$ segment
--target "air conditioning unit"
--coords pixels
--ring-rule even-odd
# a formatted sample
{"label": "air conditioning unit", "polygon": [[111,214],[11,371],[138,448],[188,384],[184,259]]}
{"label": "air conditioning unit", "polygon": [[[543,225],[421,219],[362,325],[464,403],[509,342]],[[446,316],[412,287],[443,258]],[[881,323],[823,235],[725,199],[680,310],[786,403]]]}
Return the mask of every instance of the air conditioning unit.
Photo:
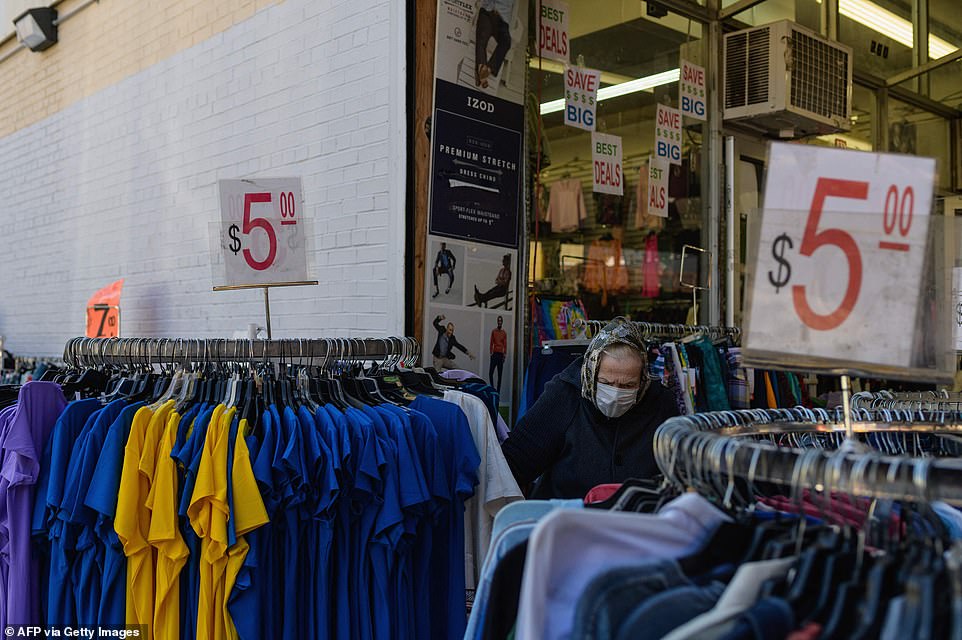
{"label": "air conditioning unit", "polygon": [[785,20],[724,35],[724,120],[737,122],[766,134],[786,138],[842,132],[851,129],[852,65],[852,48],[829,40],[791,21]]}

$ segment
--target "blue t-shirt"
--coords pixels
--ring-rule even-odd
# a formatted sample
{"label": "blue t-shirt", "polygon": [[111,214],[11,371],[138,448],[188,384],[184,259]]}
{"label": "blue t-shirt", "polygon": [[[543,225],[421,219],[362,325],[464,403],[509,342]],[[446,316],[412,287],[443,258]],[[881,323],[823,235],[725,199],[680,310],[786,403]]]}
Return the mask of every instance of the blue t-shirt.
{"label": "blue t-shirt", "polygon": [[370,553],[380,507],[383,502],[384,486],[382,474],[386,473],[387,462],[378,440],[373,421],[358,409],[348,408],[345,415],[358,431],[362,439],[359,451],[359,459],[355,480],[355,495],[363,498],[357,525],[352,531],[352,570],[351,601],[353,618],[350,627],[351,636],[361,640],[367,640],[374,637],[374,616],[370,575],[371,565]]}
{"label": "blue t-shirt", "polygon": [[329,637],[344,640],[352,638],[353,603],[356,578],[354,574],[356,546],[353,535],[359,526],[359,516],[362,510],[362,493],[355,490],[355,477],[362,441],[357,425],[331,404],[318,408],[315,418],[337,442],[337,449],[340,459],[338,480],[340,492],[334,524],[334,537],[332,549],[332,597],[335,601],[332,618],[329,624]]}
{"label": "blue t-shirt", "polygon": [[124,625],[125,621],[127,560],[123,550],[123,546],[114,528],[118,494],[121,481],[125,448],[134,416],[144,404],[136,403],[126,406],[108,429],[83,503],[95,512],[97,520],[94,529],[104,548],[103,566],[96,623],[104,625]]}
{"label": "blue t-shirt", "polygon": [[372,607],[371,611],[375,638],[390,637],[392,628],[397,629],[394,592],[390,580],[396,560],[396,550],[402,536],[404,519],[401,509],[398,448],[385,416],[370,406],[366,405],[361,409],[374,425],[375,431],[384,456],[382,498],[369,544],[370,582],[372,593]]}
{"label": "blue t-shirt", "polygon": [[[302,567],[306,570],[302,576],[301,591],[304,601],[308,638],[331,638],[331,608],[333,604],[331,577],[331,559],[330,554],[333,541],[333,518],[337,512],[335,502],[338,491],[334,457],[327,440],[327,425],[321,426],[307,407],[302,405],[298,410],[298,420],[303,429],[305,457],[310,484],[309,516],[305,533],[308,562]],[[327,422],[331,423],[329,416]]]}
{"label": "blue t-shirt", "polygon": [[430,567],[430,593],[447,595],[447,607],[438,607],[431,612],[431,637],[463,637],[466,627],[464,557],[465,536],[464,529],[464,502],[474,494],[474,490],[479,481],[477,473],[480,459],[466,416],[457,405],[434,398],[419,396],[412,402],[411,407],[427,416],[435,426],[442,457],[444,461],[451,500],[439,514],[438,525],[434,531]]}
{"label": "blue t-shirt", "polygon": [[389,578],[395,615],[392,619],[392,627],[396,629],[396,636],[400,638],[415,638],[413,614],[414,605],[412,557],[411,553],[421,522],[428,513],[428,506],[431,500],[422,467],[422,462],[416,446],[411,421],[407,413],[397,407],[385,404],[377,407],[390,431],[398,449],[399,489],[400,504],[403,516],[402,535],[395,549],[394,564]]}
{"label": "blue t-shirt", "polygon": [[423,512],[409,555],[409,576],[401,576],[400,594],[409,593],[413,619],[410,623],[413,638],[429,637],[430,633],[431,607],[432,598],[429,575],[433,533],[439,512],[451,499],[446,473],[438,444],[438,436],[433,424],[423,413],[410,409],[406,410],[390,405],[382,405],[387,409],[406,417],[410,425],[414,447],[419,459],[429,499],[423,506]]}
{"label": "blue t-shirt", "polygon": [[46,568],[40,573],[41,579],[42,608],[46,624],[64,624],[74,621],[73,588],[68,559],[59,540],[63,531],[63,524],[57,517],[63,497],[67,471],[72,450],[87,420],[103,407],[96,398],[70,402],[55,424],[43,452],[36,493],[31,526],[33,536],[38,540],[46,558]]}

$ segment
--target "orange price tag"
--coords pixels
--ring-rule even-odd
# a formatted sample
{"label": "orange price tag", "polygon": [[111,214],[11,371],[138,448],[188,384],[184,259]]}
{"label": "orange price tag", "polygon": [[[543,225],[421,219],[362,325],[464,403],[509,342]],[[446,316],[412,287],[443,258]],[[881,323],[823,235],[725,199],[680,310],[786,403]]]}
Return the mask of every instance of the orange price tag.
{"label": "orange price tag", "polygon": [[85,335],[92,338],[111,337],[118,337],[120,325],[120,298],[124,280],[120,279],[96,292],[88,301],[86,312],[86,330]]}

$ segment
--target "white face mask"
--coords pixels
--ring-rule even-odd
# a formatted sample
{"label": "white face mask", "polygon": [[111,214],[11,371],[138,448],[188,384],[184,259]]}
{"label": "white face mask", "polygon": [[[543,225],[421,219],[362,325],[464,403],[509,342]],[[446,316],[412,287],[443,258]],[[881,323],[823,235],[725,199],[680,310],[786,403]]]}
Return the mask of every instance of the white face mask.
{"label": "white face mask", "polygon": [[622,416],[636,404],[639,390],[637,389],[623,389],[598,382],[596,386],[595,403],[599,411],[608,418],[616,418]]}

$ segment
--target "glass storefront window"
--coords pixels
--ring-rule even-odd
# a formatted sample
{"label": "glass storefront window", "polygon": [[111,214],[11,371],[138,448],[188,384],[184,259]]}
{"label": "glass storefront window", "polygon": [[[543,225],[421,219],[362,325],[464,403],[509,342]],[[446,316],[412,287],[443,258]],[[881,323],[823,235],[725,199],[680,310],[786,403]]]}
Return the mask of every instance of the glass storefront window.
{"label": "glass storefront window", "polygon": [[937,182],[937,189],[944,191],[951,188],[951,170],[950,133],[948,121],[934,114],[914,107],[898,100],[890,99],[888,109],[888,129],[889,151],[897,152],[926,157],[936,158]]}
{"label": "glass storefront window", "polygon": [[934,100],[956,109],[962,109],[962,60],[940,67],[928,74],[928,96]]}
{"label": "glass storefront window", "polygon": [[[677,74],[682,49],[689,60],[702,64],[702,25],[671,14],[659,20],[646,16],[643,3],[570,0],[571,62],[602,71],[601,88],[649,77],[653,86],[598,101],[596,131],[621,137],[623,146],[624,197],[593,194],[591,132],[564,125],[563,108],[545,106],[565,97],[561,66],[535,58],[531,64],[530,90],[541,98],[543,152],[539,178],[542,189],[538,209],[542,217],[537,226],[537,243],[532,243],[529,270],[532,293],[543,296],[568,296],[582,300],[590,318],[601,319],[627,314],[638,320],[685,322],[691,303],[691,291],[680,286],[681,252],[685,244],[701,246],[702,213],[701,190],[701,124],[685,128],[682,163],[669,169],[669,218],[646,215],[646,197],[638,197],[639,183],[646,183],[645,166],[654,146],[656,105],[679,106]],[[585,217],[580,223],[563,225],[557,216],[548,213],[552,195],[556,199],[552,207],[584,207]]]}

